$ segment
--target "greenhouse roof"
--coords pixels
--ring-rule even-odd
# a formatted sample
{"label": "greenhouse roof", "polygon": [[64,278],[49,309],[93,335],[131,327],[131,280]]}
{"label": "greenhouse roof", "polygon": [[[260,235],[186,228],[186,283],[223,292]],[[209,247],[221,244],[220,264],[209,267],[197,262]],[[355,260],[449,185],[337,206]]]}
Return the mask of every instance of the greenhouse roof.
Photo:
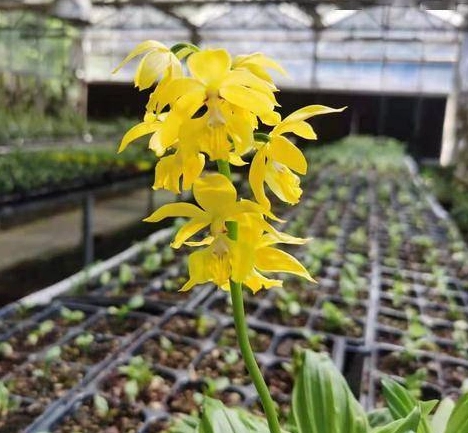
{"label": "greenhouse roof", "polygon": [[[349,91],[448,94],[453,82],[453,66],[457,61],[462,23],[468,14],[468,0],[452,1],[414,1],[411,8],[406,1],[396,7],[396,1],[330,1],[300,0],[293,2],[270,0],[230,0],[226,1],[212,0],[173,1],[153,0],[1,0],[0,6],[47,8],[50,14],[86,24],[83,33],[83,63],[76,73],[87,82],[113,82],[130,83],[133,77],[134,65],[129,63],[116,76],[109,73],[136,44],[145,39],[156,39],[169,46],[182,40],[189,40],[203,47],[223,46],[233,54],[260,51],[278,60],[290,73],[290,78],[278,77],[280,86],[293,88]],[[8,70],[16,70],[14,63],[8,62]],[[353,9],[339,9],[353,5]],[[361,4],[368,7],[358,9]]]}

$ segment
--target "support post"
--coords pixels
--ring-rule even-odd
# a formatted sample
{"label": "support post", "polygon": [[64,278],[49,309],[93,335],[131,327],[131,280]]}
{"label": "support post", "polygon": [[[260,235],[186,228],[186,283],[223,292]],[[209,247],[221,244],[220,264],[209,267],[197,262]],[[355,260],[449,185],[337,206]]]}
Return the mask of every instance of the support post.
{"label": "support post", "polygon": [[94,200],[94,196],[91,192],[87,192],[83,197],[82,206],[82,240],[84,259],[84,266],[91,264],[94,260],[94,249],[93,226],[93,216]]}

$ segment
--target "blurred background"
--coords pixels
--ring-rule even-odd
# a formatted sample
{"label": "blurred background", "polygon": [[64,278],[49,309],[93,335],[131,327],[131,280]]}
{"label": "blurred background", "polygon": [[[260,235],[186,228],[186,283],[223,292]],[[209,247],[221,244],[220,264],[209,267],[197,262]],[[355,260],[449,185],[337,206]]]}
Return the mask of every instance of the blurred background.
{"label": "blurred background", "polygon": [[0,304],[56,281],[93,262],[115,254],[156,229],[140,221],[150,210],[173,197],[166,193],[149,191],[155,159],[138,145],[117,158],[116,151],[122,133],[141,118],[148,93],[136,91],[132,83],[135,61],[113,76],[110,72],[136,44],[146,39],[156,39],[168,45],[187,40],[203,47],[225,47],[233,54],[261,51],[283,64],[290,76],[278,77],[280,110],[285,114],[308,103],[349,107],[343,115],[313,121],[320,139],[312,145],[321,146],[349,135],[368,135],[376,137],[392,137],[404,143],[407,153],[420,163],[423,177],[466,235],[468,231],[468,1],[361,1],[193,0],[0,0]]}

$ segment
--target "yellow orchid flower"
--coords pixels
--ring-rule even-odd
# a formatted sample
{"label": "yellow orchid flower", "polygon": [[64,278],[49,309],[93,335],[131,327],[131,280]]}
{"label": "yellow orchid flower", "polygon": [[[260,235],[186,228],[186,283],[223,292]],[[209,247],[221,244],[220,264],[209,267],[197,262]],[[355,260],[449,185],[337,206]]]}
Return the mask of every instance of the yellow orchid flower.
{"label": "yellow orchid flower", "polygon": [[257,52],[247,55],[239,55],[234,58],[233,63],[233,69],[246,69],[258,77],[268,82],[273,83],[273,81],[266,69],[270,69],[275,70],[283,75],[288,75],[286,71],[276,62],[262,53]]}
{"label": "yellow orchid flower", "polygon": [[166,73],[172,78],[178,78],[182,76],[182,67],[180,62],[176,55],[172,53],[170,49],[163,44],[153,40],[147,40],[137,45],[130,53],[112,72],[115,73],[131,60],[136,57],[145,53],[137,68],[134,79],[135,86],[142,90],[149,88]]}
{"label": "yellow orchid flower", "polygon": [[272,227],[264,221],[262,208],[256,203],[249,200],[237,200],[237,191],[231,182],[223,175],[216,173],[195,180],[193,184],[193,194],[198,205],[182,202],[172,203],[164,205],[143,221],[158,222],[169,217],[187,217],[191,219],[179,229],[172,244],[173,248],[178,248],[192,236],[204,228],[210,226],[210,232],[213,237],[226,233],[225,221],[234,221],[247,213],[251,214],[251,218],[261,230]]}
{"label": "yellow orchid flower", "polygon": [[[245,68],[236,70],[232,70],[232,61],[228,52],[222,49],[204,50],[191,54],[186,63],[191,76],[162,81],[151,97],[146,109],[159,113],[170,105],[170,111],[163,127],[162,140],[165,144],[173,141],[185,120],[192,117],[201,107],[205,106],[207,111],[207,123],[209,127],[214,128],[222,126],[230,122],[229,118],[236,109],[242,109],[261,119],[264,124],[273,125],[279,122],[279,114],[273,110],[277,104],[274,93],[277,89],[273,84],[260,78]],[[232,105],[231,111],[225,104]]]}
{"label": "yellow orchid flower", "polygon": [[292,237],[280,232],[264,234],[250,214],[244,214],[238,219],[239,229],[239,237],[237,241],[231,241],[224,232],[214,237],[209,237],[197,245],[208,242],[210,246],[189,255],[189,279],[180,291],[186,291],[197,285],[212,282],[225,290],[229,290],[229,280],[242,283],[251,289],[254,293],[263,288],[277,287],[282,285],[282,281],[265,277],[261,272],[278,272],[291,273],[303,277],[310,281],[314,281],[306,269],[292,256],[278,249],[272,247],[272,245],[279,242],[295,244],[305,243],[307,240]]}
{"label": "yellow orchid flower", "polygon": [[347,107],[336,109],[320,105],[311,105],[293,112],[273,128],[269,135],[269,141],[265,143],[257,143],[258,150],[253,158],[249,174],[249,181],[256,200],[268,210],[272,206],[265,193],[264,184],[266,183],[274,194],[283,201],[292,204],[298,204],[302,191],[299,178],[294,172],[304,175],[307,170],[307,162],[301,151],[289,140],[282,135],[290,132],[307,139],[317,139],[316,135],[311,125],[304,121],[309,118],[318,115],[342,111]]}
{"label": "yellow orchid flower", "polygon": [[[162,126],[162,121],[166,115],[163,114],[158,116],[153,113],[147,112],[144,117],[143,122],[139,123],[128,130],[124,135],[119,146],[118,153],[120,153],[124,151],[130,143],[141,137],[149,134],[153,134],[150,140],[150,148],[156,151],[155,144],[151,145],[152,141],[154,143],[158,141],[158,137]],[[157,152],[156,152],[158,156],[162,156]]]}
{"label": "yellow orchid flower", "polygon": [[182,190],[189,190],[202,172],[205,164],[205,158],[203,154],[197,152],[193,152],[182,146],[176,146],[177,150],[174,154],[166,156],[160,159],[156,165],[155,172],[155,181],[153,185],[153,190],[162,189],[169,190],[176,194],[180,194],[180,180],[182,177]]}

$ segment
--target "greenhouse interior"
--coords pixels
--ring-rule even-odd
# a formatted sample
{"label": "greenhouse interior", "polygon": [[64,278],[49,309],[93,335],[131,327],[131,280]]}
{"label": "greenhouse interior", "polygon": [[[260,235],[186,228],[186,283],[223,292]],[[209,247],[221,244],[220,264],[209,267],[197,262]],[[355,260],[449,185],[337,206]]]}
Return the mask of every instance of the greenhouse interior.
{"label": "greenhouse interior", "polygon": [[0,0],[0,433],[468,433],[468,0]]}

